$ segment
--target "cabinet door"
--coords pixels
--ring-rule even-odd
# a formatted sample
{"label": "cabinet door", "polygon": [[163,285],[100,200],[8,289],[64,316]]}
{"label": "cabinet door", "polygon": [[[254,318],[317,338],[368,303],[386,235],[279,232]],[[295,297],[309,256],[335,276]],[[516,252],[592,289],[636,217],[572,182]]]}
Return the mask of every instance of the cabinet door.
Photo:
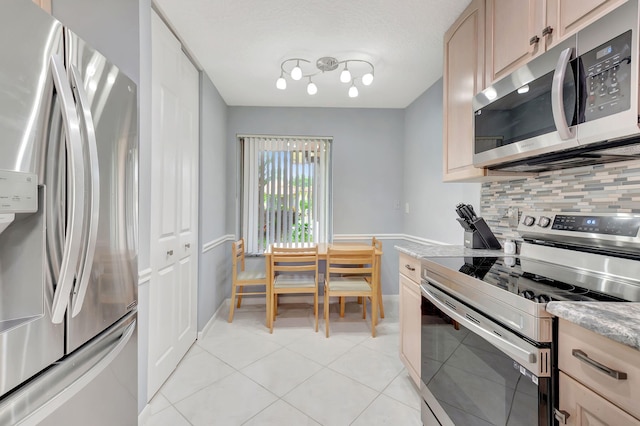
{"label": "cabinet door", "polygon": [[565,425],[588,426],[604,425],[616,426],[620,425],[631,426],[640,426],[640,421],[636,419],[608,401],[562,372],[560,372],[559,387],[559,410],[568,414]]}
{"label": "cabinet door", "polygon": [[552,44],[556,44],[567,36],[595,21],[604,15],[626,2],[628,0],[547,0],[547,7],[546,18],[550,26],[554,27]]}
{"label": "cabinet door", "polygon": [[419,284],[400,274],[400,355],[401,359],[408,371],[410,376],[418,387],[420,386],[421,344],[421,295]]}
{"label": "cabinet door", "polygon": [[32,1],[44,10],[49,13],[51,13],[51,0],[34,0]]}
{"label": "cabinet door", "polygon": [[450,181],[470,179],[485,176],[484,169],[473,167],[473,119],[472,100],[474,95],[483,89],[484,59],[484,1],[474,0],[447,32],[444,39],[444,60],[443,83],[444,87],[443,102],[444,109],[443,142],[443,181]]}
{"label": "cabinet door", "polygon": [[543,7],[544,0],[487,0],[486,11],[486,75],[488,84],[508,74],[528,62],[531,58],[545,50],[542,32],[544,26]]}

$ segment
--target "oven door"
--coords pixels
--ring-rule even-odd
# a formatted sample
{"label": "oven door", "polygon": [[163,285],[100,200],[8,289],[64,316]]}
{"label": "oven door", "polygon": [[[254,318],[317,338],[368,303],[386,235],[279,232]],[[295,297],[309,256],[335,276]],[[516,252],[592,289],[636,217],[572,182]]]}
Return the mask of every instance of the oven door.
{"label": "oven door", "polygon": [[426,280],[422,284],[421,384],[422,408],[422,420],[425,425],[463,426],[472,425],[514,425],[547,426],[552,424],[551,416],[552,410],[551,350],[548,345],[534,345],[471,308],[454,297]]}

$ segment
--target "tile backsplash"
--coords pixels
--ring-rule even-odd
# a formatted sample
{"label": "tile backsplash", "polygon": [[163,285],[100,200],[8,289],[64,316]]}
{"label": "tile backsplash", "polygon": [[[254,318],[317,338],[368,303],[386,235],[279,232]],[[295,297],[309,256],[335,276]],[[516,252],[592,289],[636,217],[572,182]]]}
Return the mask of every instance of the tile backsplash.
{"label": "tile backsplash", "polygon": [[535,176],[499,182],[483,183],[481,190],[480,212],[499,239],[510,238],[520,240],[514,227],[510,227],[507,215],[509,207],[518,207],[521,216],[523,211],[537,211],[548,210],[560,212],[625,212],[640,213],[640,159],[628,162],[604,164],[542,173]]}

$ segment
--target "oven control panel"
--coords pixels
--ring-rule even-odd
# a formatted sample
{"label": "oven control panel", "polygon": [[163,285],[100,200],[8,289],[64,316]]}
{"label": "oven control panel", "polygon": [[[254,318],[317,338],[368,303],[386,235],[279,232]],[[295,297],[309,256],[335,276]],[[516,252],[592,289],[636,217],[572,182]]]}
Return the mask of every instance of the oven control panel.
{"label": "oven control panel", "polygon": [[584,232],[633,237],[637,236],[640,228],[640,217],[623,217],[601,216],[594,215],[586,216],[564,215],[556,215],[551,229],[579,232]]}
{"label": "oven control panel", "polygon": [[518,232],[523,236],[529,236],[545,240],[545,236],[562,235],[572,235],[578,237],[582,235],[586,238],[615,238],[622,237],[638,239],[640,230],[640,215],[625,213],[564,213],[542,212],[528,212],[523,215],[518,227]]}

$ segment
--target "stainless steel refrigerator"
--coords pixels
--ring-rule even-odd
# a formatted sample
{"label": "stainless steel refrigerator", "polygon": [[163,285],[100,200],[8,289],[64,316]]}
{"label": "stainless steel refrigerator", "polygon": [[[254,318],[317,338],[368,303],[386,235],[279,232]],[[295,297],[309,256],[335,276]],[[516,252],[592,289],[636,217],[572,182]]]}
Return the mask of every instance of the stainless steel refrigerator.
{"label": "stainless steel refrigerator", "polygon": [[137,139],[137,86],[96,50],[28,0],[3,0],[0,4],[0,128],[0,424],[115,425],[137,424]]}

